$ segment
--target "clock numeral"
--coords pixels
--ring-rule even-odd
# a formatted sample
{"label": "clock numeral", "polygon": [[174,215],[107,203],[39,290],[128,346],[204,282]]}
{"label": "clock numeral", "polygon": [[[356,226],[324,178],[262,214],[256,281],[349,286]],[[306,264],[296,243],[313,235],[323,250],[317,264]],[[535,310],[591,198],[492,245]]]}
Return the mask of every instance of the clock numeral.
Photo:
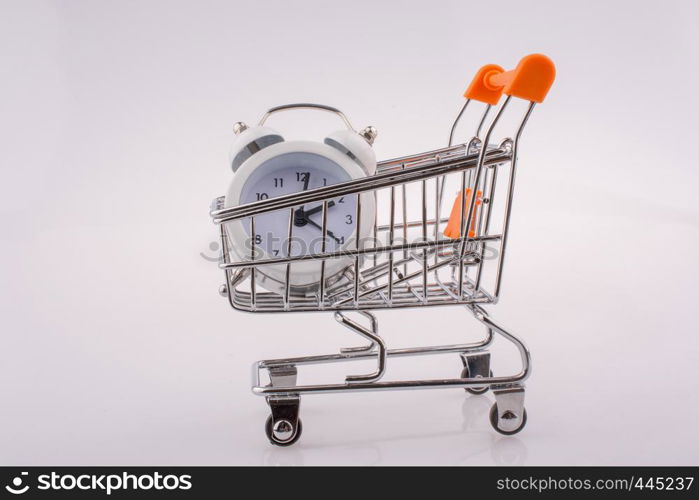
{"label": "clock numeral", "polygon": [[296,172],[296,176],[297,182],[303,182],[303,190],[307,190],[308,188],[309,183],[310,179],[310,172]]}
{"label": "clock numeral", "polygon": [[345,203],[344,201],[344,197],[341,197],[338,201],[338,203]]}
{"label": "clock numeral", "polygon": [[327,178],[323,178],[323,186],[327,186]]}
{"label": "clock numeral", "polygon": [[266,193],[258,193],[260,192],[256,193],[256,197],[257,201],[258,201],[270,198],[268,197],[270,196]]}
{"label": "clock numeral", "polygon": [[345,216],[345,224],[349,225],[353,223],[353,220],[352,215],[349,214]]}
{"label": "clock numeral", "polygon": [[279,250],[277,249],[273,249],[273,252],[274,256],[278,256],[279,254]]}
{"label": "clock numeral", "polygon": [[275,188],[279,188],[283,187],[283,183],[284,179],[282,178],[274,178],[274,186]]}
{"label": "clock numeral", "polygon": [[260,244],[262,243],[262,239],[261,235],[257,234],[254,238],[255,244],[259,245]]}
{"label": "clock numeral", "polygon": [[337,238],[337,242],[340,244],[344,244],[345,242],[345,237],[343,236],[341,236]]}

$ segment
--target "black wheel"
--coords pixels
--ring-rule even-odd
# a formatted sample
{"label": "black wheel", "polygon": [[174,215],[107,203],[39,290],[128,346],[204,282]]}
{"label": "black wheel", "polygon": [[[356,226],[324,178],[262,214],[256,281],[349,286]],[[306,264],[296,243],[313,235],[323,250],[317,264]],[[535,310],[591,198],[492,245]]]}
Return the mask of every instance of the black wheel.
{"label": "black wheel", "polygon": [[[489,386],[486,386],[482,388],[464,387],[465,391],[471,394],[478,395],[484,394],[489,390]],[[461,373],[461,378],[470,378],[469,369],[468,371],[468,366],[464,366]],[[489,377],[493,378],[493,374],[492,370],[489,370]]]}
{"label": "black wheel", "polygon": [[[494,403],[490,411],[490,422],[494,429],[498,432],[504,435],[511,435],[515,434],[519,432],[523,429],[526,424],[527,420],[527,414],[526,409],[523,409],[523,413],[521,419],[520,425],[516,429],[508,431],[503,430],[499,428],[498,423],[498,410],[497,403]],[[513,418],[516,418],[513,414]]]}
{"label": "black wheel", "polygon": [[299,418],[295,428],[292,427],[291,423],[285,420],[278,421],[276,432],[273,417],[270,415],[267,420],[265,426],[265,432],[270,442],[275,445],[280,446],[289,446],[297,442],[301,435],[302,431],[302,423]]}

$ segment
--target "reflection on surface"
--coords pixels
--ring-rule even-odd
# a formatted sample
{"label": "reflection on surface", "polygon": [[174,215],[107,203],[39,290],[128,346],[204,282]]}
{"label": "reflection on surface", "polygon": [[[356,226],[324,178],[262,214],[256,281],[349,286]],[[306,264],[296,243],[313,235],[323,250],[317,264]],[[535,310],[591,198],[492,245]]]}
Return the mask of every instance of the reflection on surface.
{"label": "reflection on surface", "polygon": [[[428,428],[409,427],[410,432],[395,432],[391,436],[391,426],[387,425],[381,439],[356,439],[346,438],[345,442],[340,433],[325,436],[321,445],[310,444],[302,437],[300,441],[291,447],[285,448],[269,445],[263,453],[263,464],[268,465],[324,465],[323,456],[347,457],[345,461],[336,463],[363,465],[389,465],[403,462],[388,457],[394,456],[396,450],[405,447],[413,452],[425,451],[424,455],[426,464],[437,463],[460,465],[474,464],[521,465],[526,463],[528,451],[524,441],[516,436],[505,436],[498,433],[489,425],[488,414],[494,400],[484,395],[472,396],[466,395],[461,408],[462,418],[460,428],[437,432],[430,432]],[[433,455],[435,448],[448,453],[440,453],[436,460]]]}

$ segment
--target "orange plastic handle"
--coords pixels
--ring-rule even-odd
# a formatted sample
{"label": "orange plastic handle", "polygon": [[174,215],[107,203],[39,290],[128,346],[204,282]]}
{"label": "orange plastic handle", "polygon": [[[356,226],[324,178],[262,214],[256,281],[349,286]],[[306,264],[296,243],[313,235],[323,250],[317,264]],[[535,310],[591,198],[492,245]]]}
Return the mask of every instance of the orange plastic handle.
{"label": "orange plastic handle", "polygon": [[555,66],[552,60],[543,54],[532,54],[522,58],[515,69],[507,72],[500,66],[493,64],[486,65],[480,68],[464,94],[464,97],[492,105],[496,105],[503,93],[507,95],[539,103],[543,102],[555,78]]}
{"label": "orange plastic handle", "polygon": [[487,84],[494,88],[501,88],[504,94],[531,101],[541,103],[545,98],[555,79],[556,70],[553,61],[543,54],[532,54],[522,58],[514,70],[494,74],[490,74],[485,77]]}
{"label": "orange plastic handle", "polygon": [[490,80],[494,77],[504,72],[503,68],[495,64],[487,64],[479,69],[467,89],[464,93],[464,97],[492,105],[497,104],[503,92],[503,86],[496,87],[490,84]]}

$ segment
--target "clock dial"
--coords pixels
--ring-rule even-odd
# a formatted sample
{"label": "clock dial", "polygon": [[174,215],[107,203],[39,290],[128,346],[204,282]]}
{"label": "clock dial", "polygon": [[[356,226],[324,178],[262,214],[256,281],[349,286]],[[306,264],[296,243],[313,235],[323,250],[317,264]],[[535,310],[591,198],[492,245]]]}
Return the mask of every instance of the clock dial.
{"label": "clock dial", "polygon": [[[274,157],[259,165],[249,177],[243,186],[240,199],[240,203],[248,203],[330,185],[350,180],[350,176],[341,166],[330,159],[314,153],[298,152],[291,152]],[[312,202],[296,209],[293,216],[292,238],[288,237],[291,208],[255,216],[255,236],[251,235],[249,220],[245,220],[244,227],[249,239],[254,239],[255,246],[265,251],[269,257],[296,257],[322,251],[322,202]],[[346,247],[354,240],[356,225],[356,195],[351,195],[334,199],[328,202],[327,217],[327,237],[325,241],[325,251],[335,251]],[[291,254],[288,253],[288,244],[291,240]],[[253,244],[249,241],[246,247],[250,250]]]}

